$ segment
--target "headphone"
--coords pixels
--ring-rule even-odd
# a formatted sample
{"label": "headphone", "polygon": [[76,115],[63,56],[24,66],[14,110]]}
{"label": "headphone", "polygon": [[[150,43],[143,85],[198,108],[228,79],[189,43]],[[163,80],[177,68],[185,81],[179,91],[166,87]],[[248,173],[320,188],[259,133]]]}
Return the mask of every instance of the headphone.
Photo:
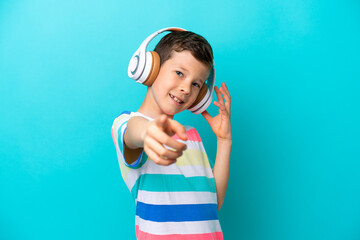
{"label": "headphone", "polygon": [[[172,27],[168,28],[164,28],[159,30],[147,37],[133,55],[129,62],[128,71],[128,76],[137,81],[135,82],[141,83],[147,86],[151,86],[158,74],[160,69],[160,57],[157,52],[153,51],[146,51],[147,46],[151,40],[161,33],[167,31],[188,31],[182,28]],[[212,96],[214,88],[215,80],[215,75],[214,60],[213,63],[213,67],[210,72],[209,76],[201,88],[197,98],[193,104],[187,109],[195,114],[199,114],[206,110],[212,101]]]}

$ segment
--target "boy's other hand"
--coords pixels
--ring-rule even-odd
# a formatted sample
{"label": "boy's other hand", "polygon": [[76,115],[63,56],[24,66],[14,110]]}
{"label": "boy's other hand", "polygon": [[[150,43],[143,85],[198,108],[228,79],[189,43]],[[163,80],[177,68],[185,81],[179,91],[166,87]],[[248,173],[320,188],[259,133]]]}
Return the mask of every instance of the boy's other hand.
{"label": "boy's other hand", "polygon": [[231,97],[228,89],[225,83],[222,83],[219,89],[216,85],[214,88],[218,101],[214,101],[214,105],[219,108],[219,113],[216,117],[211,117],[209,113],[205,110],[202,115],[210,125],[218,140],[223,141],[232,141],[231,126],[230,120],[231,110]]}
{"label": "boy's other hand", "polygon": [[[162,165],[169,165],[175,163],[177,158],[181,156],[183,152],[186,148],[186,144],[179,142],[171,137],[176,133],[179,137],[179,138],[185,141],[187,140],[186,130],[185,127],[176,121],[169,118],[165,115],[161,115],[149,123],[145,133],[144,140],[144,149],[150,159],[156,163]],[[164,145],[173,149],[167,149]]]}

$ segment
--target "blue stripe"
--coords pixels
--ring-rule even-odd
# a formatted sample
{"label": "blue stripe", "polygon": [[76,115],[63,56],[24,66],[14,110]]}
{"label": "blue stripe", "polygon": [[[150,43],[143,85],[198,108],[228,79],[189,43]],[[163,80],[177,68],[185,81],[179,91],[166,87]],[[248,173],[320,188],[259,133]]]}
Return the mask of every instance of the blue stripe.
{"label": "blue stripe", "polygon": [[126,128],[125,129],[123,132],[124,133],[121,133],[121,129],[125,123],[126,125],[128,121],[127,119],[126,121],[122,123],[118,129],[118,143],[120,150],[120,151],[124,156],[123,152],[124,154],[123,143],[124,135]]}
{"label": "blue stripe", "polygon": [[145,220],[148,220],[156,222],[169,222],[194,221],[218,220],[217,209],[217,204],[192,204],[170,205],[156,205],[143,203],[138,201],[136,208],[136,215]]}
{"label": "blue stripe", "polygon": [[126,110],[122,112],[119,116],[121,116],[123,114],[129,114],[130,116],[131,112],[130,111],[126,111]]}
{"label": "blue stripe", "polygon": [[139,156],[137,160],[131,164],[128,164],[126,161],[124,153],[124,137],[127,126],[125,129],[121,134],[121,129],[124,124],[127,124],[128,120],[127,120],[119,127],[118,132],[118,140],[120,151],[124,160],[124,164],[128,167],[135,169],[139,168],[144,164],[147,159],[147,154],[146,156],[144,149],[142,152]]}

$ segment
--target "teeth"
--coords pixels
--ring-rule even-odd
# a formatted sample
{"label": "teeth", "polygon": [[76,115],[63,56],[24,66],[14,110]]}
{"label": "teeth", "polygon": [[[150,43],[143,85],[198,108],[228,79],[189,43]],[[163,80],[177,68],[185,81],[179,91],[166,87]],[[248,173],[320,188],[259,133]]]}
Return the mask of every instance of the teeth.
{"label": "teeth", "polygon": [[182,101],[175,97],[176,96],[171,95],[174,100],[179,103],[182,103]]}
{"label": "teeth", "polygon": [[174,100],[178,102],[179,103],[181,103],[181,101],[174,96]]}

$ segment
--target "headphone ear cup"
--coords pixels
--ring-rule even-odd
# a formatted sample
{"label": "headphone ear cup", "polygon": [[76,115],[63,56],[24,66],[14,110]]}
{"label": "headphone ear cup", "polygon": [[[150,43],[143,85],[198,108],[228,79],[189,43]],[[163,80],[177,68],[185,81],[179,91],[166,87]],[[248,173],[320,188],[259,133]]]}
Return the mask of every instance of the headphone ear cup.
{"label": "headphone ear cup", "polygon": [[[149,73],[147,79],[142,83],[147,86],[151,86],[157,77],[160,69],[160,57],[158,53],[154,51],[150,51],[151,56],[152,60],[151,58],[152,65]],[[146,61],[147,63],[150,62],[150,58],[148,62],[148,60]]]}
{"label": "headphone ear cup", "polygon": [[194,102],[188,109],[190,109],[194,107],[201,102],[201,101],[205,96],[208,91],[209,91],[207,85],[206,86],[205,82],[200,90],[198,95],[195,101]]}

